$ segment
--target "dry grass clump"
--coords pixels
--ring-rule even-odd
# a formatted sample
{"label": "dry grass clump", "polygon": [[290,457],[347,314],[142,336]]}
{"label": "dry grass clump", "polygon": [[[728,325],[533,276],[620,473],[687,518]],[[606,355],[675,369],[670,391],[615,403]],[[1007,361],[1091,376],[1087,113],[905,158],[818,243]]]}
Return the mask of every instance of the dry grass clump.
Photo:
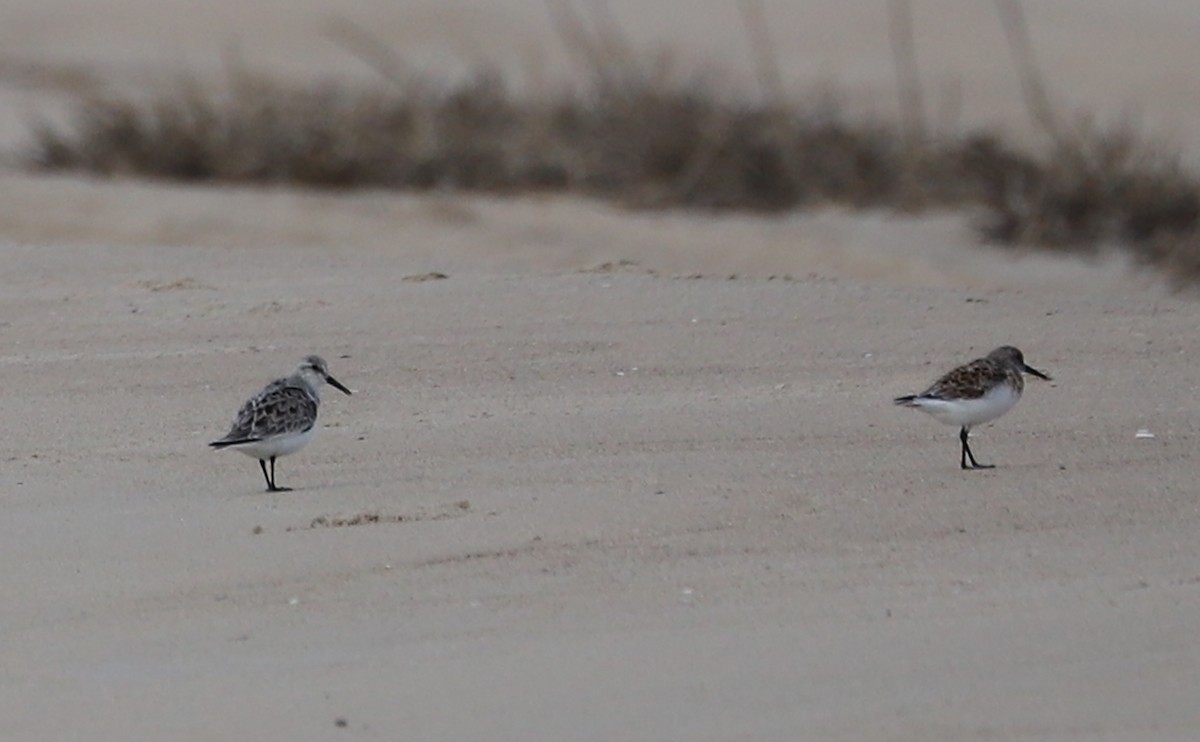
{"label": "dry grass clump", "polygon": [[972,167],[981,182],[985,215],[979,224],[981,234],[992,241],[1041,245],[1090,252],[1103,244],[1122,243],[1152,252],[1151,246],[1195,232],[1200,216],[1200,183],[1181,167],[1178,158],[1141,139],[1127,127],[1104,129],[1086,127],[1056,141],[1042,157],[1021,153],[997,144]]}
{"label": "dry grass clump", "polygon": [[[38,126],[29,159],[36,167],[187,180],[292,184],[317,187],[381,187],[403,189],[457,189],[509,193],[550,189],[580,192],[643,207],[674,206],[772,211],[828,202],[864,207],[910,204],[921,179],[906,177],[916,161],[892,126],[848,123],[829,103],[788,106],[746,104],[726,98],[701,84],[673,85],[632,77],[540,100],[515,97],[496,75],[483,75],[447,89],[429,84],[370,90],[331,85],[295,89],[242,75],[224,90],[211,91],[191,82],[153,99],[100,98],[81,101],[71,127]],[[953,199],[954,187],[942,187],[936,200]]]}
{"label": "dry grass clump", "polygon": [[447,93],[421,89],[405,96],[329,85],[295,88],[241,75],[225,90],[209,91],[194,83],[183,82],[173,91],[146,101],[115,97],[87,99],[78,106],[73,125],[65,131],[46,124],[37,127],[31,160],[41,168],[82,170],[105,175],[135,175],[195,181],[221,181],[245,183],[285,183],[319,187],[451,187],[493,189],[529,179],[506,152],[511,146],[505,136],[519,128],[519,115],[497,84],[486,77]]}
{"label": "dry grass clump", "polygon": [[1023,244],[1087,254],[1116,246],[1131,254],[1137,262],[1161,269],[1178,288],[1200,284],[1200,181],[1182,166],[1177,155],[1141,138],[1128,126],[1105,129],[1085,126],[1057,139],[1043,155],[1021,153],[997,142],[976,150],[971,167],[981,185],[980,216],[975,226],[983,239],[1002,244]]}
{"label": "dry grass clump", "polygon": [[937,141],[895,124],[847,120],[830,101],[746,103],[700,82],[676,83],[654,74],[605,75],[590,87],[541,98],[515,96],[498,75],[483,74],[458,85],[442,86],[423,81],[370,89],[333,85],[290,87],[242,74],[217,91],[186,81],[168,93],[145,100],[115,97],[82,99],[71,127],[36,127],[29,158],[35,167],[186,180],[285,184],[329,188],[455,189],[508,194],[549,190],[582,193],[641,208],[676,207],[778,211],[824,204],[916,210],[935,207],[977,207],[979,232],[986,240],[1089,252],[1104,244],[1122,244],[1148,263],[1169,268],[1177,275],[1200,276],[1200,183],[1173,158],[1126,127],[1063,129],[1044,153],[1019,150],[992,133]]}

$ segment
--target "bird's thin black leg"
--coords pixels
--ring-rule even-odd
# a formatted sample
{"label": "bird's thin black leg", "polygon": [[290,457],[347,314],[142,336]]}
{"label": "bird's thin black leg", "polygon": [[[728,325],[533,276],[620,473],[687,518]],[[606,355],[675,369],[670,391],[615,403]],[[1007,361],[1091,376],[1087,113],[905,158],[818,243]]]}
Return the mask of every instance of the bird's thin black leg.
{"label": "bird's thin black leg", "polygon": [[268,491],[274,491],[274,486],[271,476],[268,475],[266,464],[265,460],[259,458],[260,468],[261,468],[268,487]]}
{"label": "bird's thin black leg", "polygon": [[272,456],[270,460],[271,464],[271,491],[282,492],[291,491],[291,487],[280,487],[275,484],[275,463],[276,457]]}
{"label": "bird's thin black leg", "polygon": [[[989,469],[994,468],[994,465],[987,465],[978,463],[971,450],[968,443],[969,431],[965,426],[960,429],[960,439],[962,446],[962,454],[960,464],[962,469]],[[971,466],[966,465],[969,457]]]}

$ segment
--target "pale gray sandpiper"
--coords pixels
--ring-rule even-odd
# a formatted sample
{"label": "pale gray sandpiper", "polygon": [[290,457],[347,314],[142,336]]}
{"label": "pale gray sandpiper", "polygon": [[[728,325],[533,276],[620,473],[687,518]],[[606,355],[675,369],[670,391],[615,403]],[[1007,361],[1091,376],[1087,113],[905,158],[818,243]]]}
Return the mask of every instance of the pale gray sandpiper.
{"label": "pale gray sandpiper", "polygon": [[[319,389],[326,382],[348,395],[350,391],[329,374],[326,362],[318,355],[309,355],[304,358],[290,376],[273,381],[244,403],[240,409],[230,430],[224,437],[208,444],[217,449],[232,448],[258,460],[270,492],[289,491],[290,488],[277,486],[275,479],[275,458],[296,452],[309,443],[315,433],[319,402]],[[267,468],[268,459],[270,463],[270,474]]]}
{"label": "pale gray sandpiper", "polygon": [[949,371],[922,393],[899,397],[894,400],[895,404],[920,409],[944,424],[960,426],[961,455],[960,464],[962,469],[991,469],[993,465],[978,464],[968,444],[969,431],[973,427],[998,418],[1008,411],[1019,401],[1024,389],[1023,372],[1050,381],[1049,376],[1027,365],[1020,350],[1011,346],[1001,346],[985,356]]}

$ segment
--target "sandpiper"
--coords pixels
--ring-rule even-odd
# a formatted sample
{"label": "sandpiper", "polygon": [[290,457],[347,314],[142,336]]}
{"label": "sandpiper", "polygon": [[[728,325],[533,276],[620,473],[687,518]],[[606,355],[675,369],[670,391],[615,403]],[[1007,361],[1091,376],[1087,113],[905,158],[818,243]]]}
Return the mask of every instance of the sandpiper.
{"label": "sandpiper", "polygon": [[985,356],[949,371],[922,393],[899,397],[894,400],[895,404],[920,409],[944,424],[960,426],[961,455],[960,464],[962,469],[989,469],[995,466],[977,463],[969,446],[968,440],[970,428],[998,418],[1015,406],[1024,391],[1023,372],[1050,381],[1049,376],[1027,365],[1020,350],[1012,346],[1001,346]]}
{"label": "sandpiper", "polygon": [[[309,355],[304,358],[290,376],[273,381],[244,403],[240,409],[230,430],[224,437],[208,444],[217,449],[232,448],[259,460],[269,492],[288,491],[292,488],[277,486],[275,479],[275,458],[296,452],[309,443],[315,433],[319,401],[319,389],[325,382],[348,395],[352,392],[329,374],[326,362],[318,355]],[[270,474],[267,467],[268,459],[270,463]]]}

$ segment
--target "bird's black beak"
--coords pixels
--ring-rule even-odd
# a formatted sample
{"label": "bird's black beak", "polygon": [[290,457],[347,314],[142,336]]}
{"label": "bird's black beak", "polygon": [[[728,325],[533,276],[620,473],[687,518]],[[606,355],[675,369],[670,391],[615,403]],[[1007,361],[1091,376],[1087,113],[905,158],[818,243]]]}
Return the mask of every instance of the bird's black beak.
{"label": "bird's black beak", "polygon": [[1052,380],[1053,378],[1027,365],[1023,365],[1022,369],[1024,372],[1048,381]]}
{"label": "bird's black beak", "polygon": [[344,386],[334,378],[330,375],[326,375],[325,380],[332,386],[348,395],[352,394],[350,390]]}

